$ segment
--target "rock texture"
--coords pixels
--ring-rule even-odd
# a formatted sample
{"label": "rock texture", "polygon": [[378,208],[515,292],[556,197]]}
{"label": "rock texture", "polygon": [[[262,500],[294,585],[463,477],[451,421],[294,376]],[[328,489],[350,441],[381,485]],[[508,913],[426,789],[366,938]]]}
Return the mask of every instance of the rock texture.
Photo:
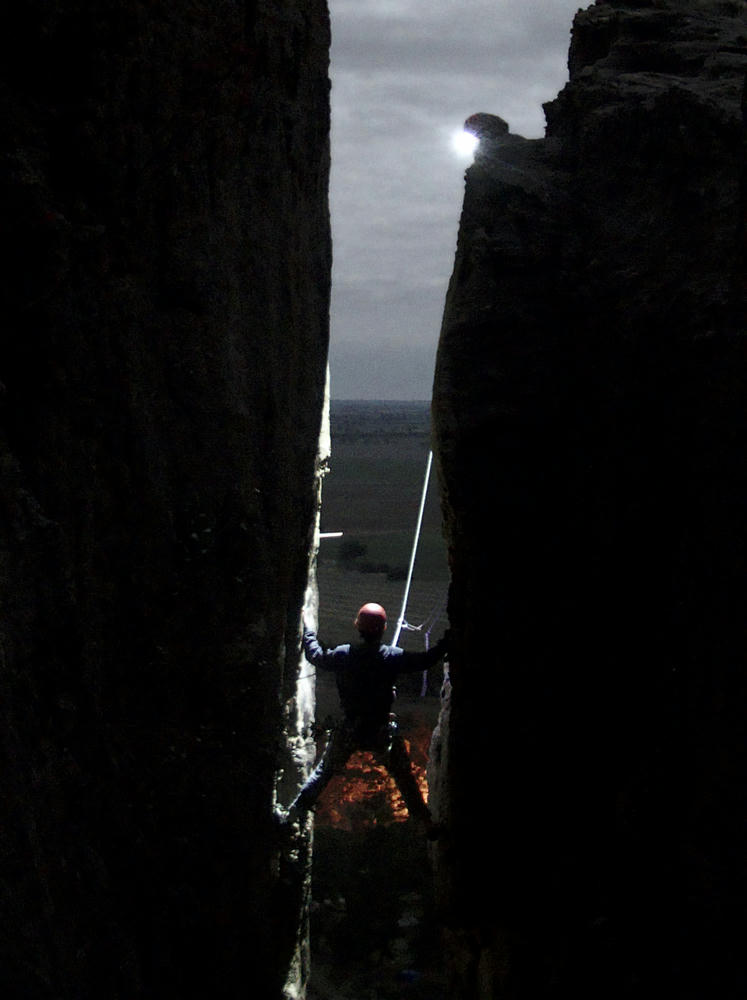
{"label": "rock texture", "polygon": [[303,886],[279,862],[271,821],[276,769],[287,760],[283,725],[292,713],[299,659],[299,613],[306,585],[317,498],[316,459],[324,393],[330,259],[328,212],[328,18],[324,2],[175,2],[22,3],[4,33],[0,65],[2,245],[2,435],[0,439],[0,672],[2,799],[0,834],[0,994],[9,1000],[210,996],[216,998],[300,996]]}
{"label": "rock texture", "polygon": [[743,99],[747,54],[747,5],[739,1],[613,0],[578,13],[573,27],[569,84],[547,108],[547,135],[534,142],[495,130],[485,135],[467,179],[455,267],[447,299],[434,385],[435,440],[451,559],[452,691],[438,801],[451,833],[438,848],[438,882],[455,997],[737,997],[747,982],[744,958],[747,796],[745,647],[747,450],[745,306],[745,140]]}

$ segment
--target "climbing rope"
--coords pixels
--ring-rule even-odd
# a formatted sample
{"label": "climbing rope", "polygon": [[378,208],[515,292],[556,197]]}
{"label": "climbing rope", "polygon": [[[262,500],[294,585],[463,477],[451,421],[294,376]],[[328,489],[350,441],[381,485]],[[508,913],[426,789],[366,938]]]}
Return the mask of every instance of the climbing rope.
{"label": "climbing rope", "polygon": [[[433,453],[429,450],[422,490],[408,570],[401,608],[391,642],[392,646],[396,646],[402,631],[423,632],[426,651],[430,645],[430,633],[440,617],[446,603],[448,590],[445,590],[440,598],[420,625],[412,625],[406,621],[406,613],[421,530],[432,465]],[[424,671],[421,695],[425,695],[427,686],[427,671]],[[338,537],[343,533],[331,533],[326,537]],[[314,675],[315,671],[303,675],[299,679]]]}
{"label": "climbing rope", "polygon": [[[429,624],[425,632],[425,646],[426,652],[430,647],[430,634],[442,612],[446,604],[448,591],[446,589],[436,609],[432,611],[429,617],[423,625]],[[422,676],[421,697],[425,697],[427,692],[428,678],[428,672],[424,671]]]}
{"label": "climbing rope", "polygon": [[391,644],[396,645],[405,622],[405,616],[414,566],[421,530],[422,522],[428,487],[433,455],[432,451],[429,451],[420,504],[406,583],[401,609]]}
{"label": "climbing rope", "polygon": [[441,616],[446,604],[448,592],[448,588],[445,588],[439,598],[421,623],[417,625],[413,625],[406,620],[402,621],[401,626],[401,631],[419,632],[423,633],[426,650],[429,646],[430,634]]}

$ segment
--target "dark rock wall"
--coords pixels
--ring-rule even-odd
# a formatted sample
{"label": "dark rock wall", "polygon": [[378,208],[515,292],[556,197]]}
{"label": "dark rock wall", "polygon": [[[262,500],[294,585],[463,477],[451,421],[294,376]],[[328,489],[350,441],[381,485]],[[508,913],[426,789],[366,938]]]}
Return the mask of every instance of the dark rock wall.
{"label": "dark rock wall", "polygon": [[547,110],[547,136],[534,142],[488,129],[467,178],[455,267],[447,299],[434,384],[435,439],[453,576],[449,613],[453,628],[452,688],[438,798],[451,830],[437,854],[439,891],[455,997],[735,997],[744,994],[747,975],[741,944],[745,930],[747,789],[745,648],[747,443],[745,309],[745,136],[742,106],[747,56],[747,4],[654,1],[597,3],[575,18],[570,55],[571,81]]}
{"label": "dark rock wall", "polygon": [[4,998],[279,997],[298,942],[299,892],[280,880],[270,827],[275,771],[284,749],[282,731],[298,670],[298,631],[317,501],[316,457],[325,381],[330,257],[328,214],[328,17],[320,2],[55,2],[17,4],[3,34],[0,64],[2,239],[0,517],[2,821],[0,825],[0,991]]}

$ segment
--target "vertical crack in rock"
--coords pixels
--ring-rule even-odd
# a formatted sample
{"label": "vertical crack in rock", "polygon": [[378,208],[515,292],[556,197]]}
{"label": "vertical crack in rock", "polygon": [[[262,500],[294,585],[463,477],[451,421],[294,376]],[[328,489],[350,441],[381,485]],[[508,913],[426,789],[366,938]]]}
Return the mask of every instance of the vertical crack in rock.
{"label": "vertical crack in rock", "polygon": [[[276,798],[281,806],[290,803],[309,774],[315,761],[316,746],[312,730],[315,707],[315,673],[301,653],[297,617],[295,642],[289,647],[286,662],[287,678],[284,686],[287,697],[284,710],[286,747],[282,755]],[[284,986],[283,997],[289,1000],[303,1000],[310,971],[309,928],[309,909],[311,902],[311,871],[313,828],[311,813],[295,820],[281,843],[278,859],[278,875],[296,895],[286,902],[286,912],[297,919],[296,943]],[[305,619],[316,625],[318,617],[318,590],[316,572],[318,551],[323,479],[328,471],[331,449],[329,414],[329,376],[328,372],[316,466],[316,516],[311,528],[313,541],[310,545],[303,612]]]}
{"label": "vertical crack in rock", "polygon": [[451,565],[452,685],[438,795],[450,831],[437,850],[437,882],[455,998],[638,996],[641,989],[684,998],[737,995],[747,975],[738,942],[744,933],[747,873],[740,833],[747,817],[743,724],[747,699],[744,677],[747,453],[744,216],[745,142],[743,99],[747,54],[747,7],[742,3],[613,0],[579,12],[574,22],[568,86],[546,107],[547,137],[532,141],[485,125],[474,165],[469,167],[454,270],[445,307],[433,392],[435,439]]}

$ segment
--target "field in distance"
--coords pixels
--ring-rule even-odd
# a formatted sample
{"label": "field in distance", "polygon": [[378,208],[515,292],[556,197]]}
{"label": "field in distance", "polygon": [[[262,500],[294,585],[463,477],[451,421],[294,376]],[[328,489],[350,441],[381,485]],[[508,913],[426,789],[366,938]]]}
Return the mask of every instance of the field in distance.
{"label": "field in distance", "polygon": [[[430,448],[430,404],[426,401],[333,401],[331,405],[331,468],[323,483],[321,527],[322,532],[343,531],[343,538],[321,540],[318,571],[320,595],[319,637],[331,645],[355,638],[351,622],[357,608],[366,601],[376,601],[388,608],[390,638],[401,608]],[[403,631],[398,644],[405,648],[424,649],[426,629],[431,628],[434,642],[447,626],[445,608],[449,577],[445,544],[442,537],[438,485],[434,469],[430,479],[406,616],[410,625],[424,625],[424,632]]]}

